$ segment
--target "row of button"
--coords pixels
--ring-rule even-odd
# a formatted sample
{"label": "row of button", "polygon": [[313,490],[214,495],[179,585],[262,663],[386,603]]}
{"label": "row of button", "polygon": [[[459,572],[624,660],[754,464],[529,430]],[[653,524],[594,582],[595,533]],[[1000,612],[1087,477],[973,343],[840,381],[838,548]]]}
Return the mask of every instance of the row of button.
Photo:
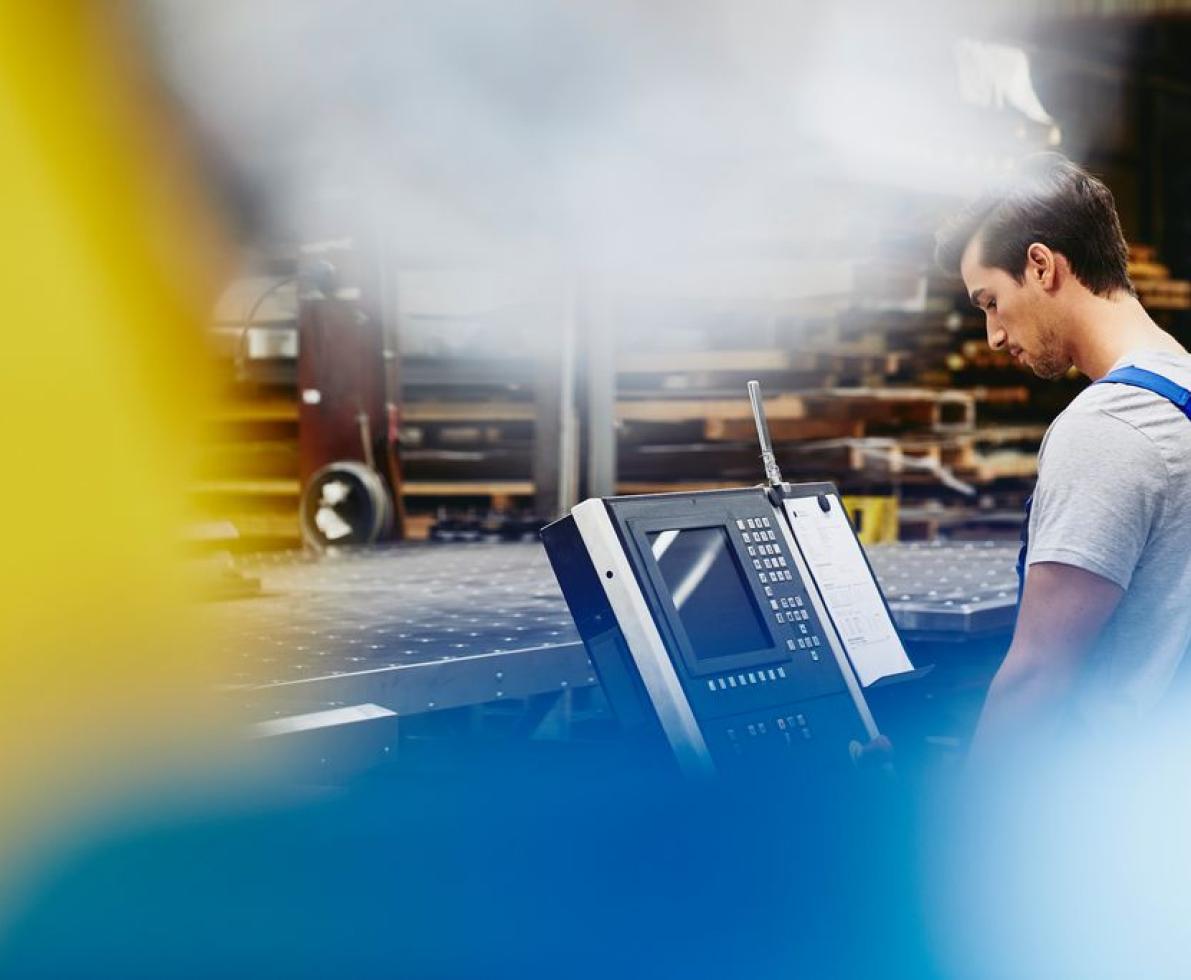
{"label": "row of button", "polygon": [[760,571],[758,577],[760,582],[764,585],[771,582],[775,583],[785,581],[793,581],[793,574],[788,570],[783,570],[779,568],[768,572],[764,571]]}
{"label": "row of button", "polygon": [[730,688],[740,687],[784,679],[786,675],[784,667],[779,667],[746,672],[707,680],[708,689],[712,691],[724,690]]}
{"label": "row of button", "polygon": [[741,533],[742,540],[747,544],[755,544],[760,545],[766,542],[777,542],[778,538],[776,532],[772,530],[761,530],[753,532],[743,531]]}
{"label": "row of button", "polygon": [[[765,591],[770,598],[770,605],[773,610],[784,609],[801,609],[804,604],[801,596],[772,598],[772,589]],[[804,615],[797,618],[806,619],[809,615]]]}
{"label": "row of button", "polygon": [[780,556],[775,558],[754,558],[753,563],[755,570],[759,571],[763,569],[768,570],[787,567],[787,560]]}
{"label": "row of button", "polygon": [[799,650],[809,650],[813,661],[819,661],[819,656],[817,650],[821,645],[821,641],[820,637],[816,635],[810,636],[802,636],[795,638],[787,638],[786,643],[788,650],[792,652]]}
{"label": "row of button", "polygon": [[736,519],[736,527],[742,531],[771,527],[771,523],[769,517],[762,517],[758,518]]}
{"label": "row of button", "polygon": [[[793,733],[798,732],[805,740],[809,740],[813,737],[805,715],[799,714],[776,718],[776,730],[789,742]],[[770,733],[766,723],[760,722],[749,723],[741,733],[747,732],[749,737],[761,737]],[[733,728],[729,728],[726,733],[731,741],[735,742],[737,738],[737,731]]]}

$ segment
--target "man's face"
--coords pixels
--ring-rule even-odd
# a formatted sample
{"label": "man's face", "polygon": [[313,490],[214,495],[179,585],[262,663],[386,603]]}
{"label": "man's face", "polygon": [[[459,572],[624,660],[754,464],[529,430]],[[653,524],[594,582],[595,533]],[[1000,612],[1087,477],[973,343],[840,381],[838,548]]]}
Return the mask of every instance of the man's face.
{"label": "man's face", "polygon": [[1073,363],[1063,338],[1061,308],[1034,275],[1027,274],[1023,283],[1019,283],[1006,271],[984,265],[981,260],[979,235],[968,244],[961,261],[961,274],[973,303],[985,313],[988,342],[993,349],[1004,349],[1042,378],[1054,379],[1063,375]]}

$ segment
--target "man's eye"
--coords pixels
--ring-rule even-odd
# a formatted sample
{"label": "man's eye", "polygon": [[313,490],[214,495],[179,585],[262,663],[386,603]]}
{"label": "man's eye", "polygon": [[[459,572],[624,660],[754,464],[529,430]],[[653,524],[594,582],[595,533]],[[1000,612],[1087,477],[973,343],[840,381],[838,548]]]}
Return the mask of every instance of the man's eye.
{"label": "man's eye", "polygon": [[996,310],[997,305],[995,300],[990,300],[985,308],[989,311]]}

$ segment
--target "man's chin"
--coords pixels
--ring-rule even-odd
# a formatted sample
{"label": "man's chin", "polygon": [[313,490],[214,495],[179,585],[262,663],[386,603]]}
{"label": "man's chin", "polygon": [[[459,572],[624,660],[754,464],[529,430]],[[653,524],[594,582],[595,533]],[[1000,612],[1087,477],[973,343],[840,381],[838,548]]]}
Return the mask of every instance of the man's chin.
{"label": "man's chin", "polygon": [[1044,380],[1056,380],[1064,376],[1070,367],[1070,363],[1062,363],[1055,361],[1042,361],[1037,363],[1032,362],[1028,365],[1036,376]]}

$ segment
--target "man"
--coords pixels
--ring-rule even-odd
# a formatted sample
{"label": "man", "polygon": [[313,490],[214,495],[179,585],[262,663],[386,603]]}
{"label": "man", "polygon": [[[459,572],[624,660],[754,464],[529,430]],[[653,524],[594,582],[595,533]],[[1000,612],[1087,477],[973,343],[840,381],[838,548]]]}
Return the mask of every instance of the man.
{"label": "man", "polygon": [[1007,656],[992,682],[973,744],[973,758],[998,758],[1011,748],[1072,731],[1071,724],[1135,726],[1169,702],[1178,670],[1191,642],[1191,402],[1179,407],[1180,391],[1191,388],[1191,355],[1147,315],[1128,278],[1126,246],[1111,194],[1102,183],[1055,153],[1026,160],[1017,181],[975,202],[938,233],[938,259],[945,268],[960,272],[973,304],[985,313],[988,342],[1047,379],[1061,378],[1072,365],[1095,383],[1130,365],[1143,371],[1087,387],[1052,423],[1042,443],[1037,484],[1023,534],[1023,588],[1016,629]]}

